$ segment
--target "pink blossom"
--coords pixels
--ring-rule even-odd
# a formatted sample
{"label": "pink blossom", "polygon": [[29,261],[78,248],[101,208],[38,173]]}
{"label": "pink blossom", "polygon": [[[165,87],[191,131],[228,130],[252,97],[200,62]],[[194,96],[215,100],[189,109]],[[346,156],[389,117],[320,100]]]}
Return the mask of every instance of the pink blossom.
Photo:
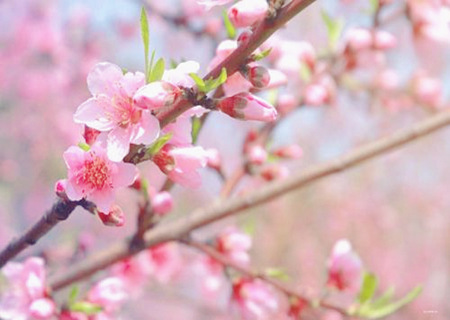
{"label": "pink blossom", "polygon": [[125,289],[125,284],[120,278],[116,277],[110,277],[100,281],[88,292],[87,299],[88,301],[96,304],[101,306],[106,313],[110,313],[118,309],[123,302],[127,299],[127,293]]}
{"label": "pink blossom", "polygon": [[247,234],[233,227],[229,227],[219,234],[216,241],[217,245],[219,251],[234,261],[241,264],[246,265],[250,262],[250,258],[248,252],[252,245],[252,241],[251,237]]}
{"label": "pink blossom", "polygon": [[198,62],[194,61],[187,61],[179,64],[173,69],[167,70],[165,71],[162,79],[176,86],[181,87],[187,87],[185,88],[193,87],[195,84],[194,80],[188,75],[191,73],[198,73],[200,66]]}
{"label": "pink blossom", "polygon": [[262,88],[267,87],[271,79],[269,72],[265,67],[259,66],[253,66],[249,68],[248,73],[247,75],[248,79],[253,86],[257,88]]}
{"label": "pink blossom", "polygon": [[309,84],[305,89],[304,96],[304,100],[305,104],[313,106],[317,106],[322,105],[328,103],[330,96],[330,95],[327,89],[324,85],[320,84]]}
{"label": "pink blossom", "polygon": [[297,145],[290,145],[288,146],[282,147],[274,151],[273,154],[279,157],[284,158],[296,159],[301,158],[303,154],[303,150]]}
{"label": "pink blossom", "polygon": [[281,115],[285,115],[291,112],[292,111],[299,105],[298,100],[294,95],[290,94],[280,94],[277,101],[276,107],[278,111],[279,111]]}
{"label": "pink blossom", "polygon": [[198,3],[203,6],[208,10],[216,6],[219,6],[224,5],[232,1],[233,0],[197,0],[197,4]]}
{"label": "pink blossom", "polygon": [[159,282],[166,283],[173,279],[183,266],[178,248],[178,246],[174,243],[165,243],[150,248],[144,253],[147,257],[149,265],[151,269],[151,273]]}
{"label": "pink blossom", "polygon": [[269,103],[258,97],[249,93],[240,93],[231,97],[225,98],[219,101],[217,107],[223,112],[234,118],[245,120],[256,120],[268,122],[274,121],[276,119],[277,115],[276,109],[271,105]]}
{"label": "pink blossom", "polygon": [[252,26],[255,23],[261,20],[266,16],[268,9],[268,4],[266,0],[241,0],[234,4],[228,11],[228,16],[230,20],[234,26],[239,28]]}
{"label": "pink blossom", "polygon": [[165,81],[157,81],[148,84],[139,89],[134,96],[133,100],[135,105],[144,110],[155,110],[170,106],[177,103],[180,99],[182,95],[181,89],[175,85],[169,82]]}
{"label": "pink blossom", "polygon": [[166,191],[162,191],[162,192],[157,193],[152,197],[151,202],[152,208],[155,213],[160,216],[166,215],[168,213],[173,209],[173,199],[170,193]]}
{"label": "pink blossom", "polygon": [[359,290],[362,278],[362,263],[359,257],[352,249],[352,247],[348,240],[344,239],[337,241],[333,248],[331,256],[328,262],[328,285],[336,288],[339,290],[347,290],[351,292],[356,292]]}
{"label": "pink blossom", "polygon": [[226,78],[228,79],[226,81],[223,85],[223,89],[225,93],[225,96],[229,97],[243,92],[248,92],[254,86],[239,72],[237,72]]}
{"label": "pink blossom", "polygon": [[[108,157],[114,161],[121,161],[129,151],[129,143],[135,143],[150,144],[159,136],[159,121],[148,111],[137,108],[133,101],[133,97],[137,90],[145,84],[145,78],[144,74],[137,72],[133,74],[129,72],[124,75],[119,67],[110,63],[104,62],[96,65],[89,74],[87,80],[89,89],[93,96],[78,107],[74,117],[75,123],[82,123],[91,128],[101,131],[108,131],[107,146]],[[90,143],[88,138],[86,143]]]}
{"label": "pink blossom", "polygon": [[111,206],[114,201],[116,190],[121,187],[125,187],[133,183],[138,170],[134,165],[126,163],[116,163],[109,160],[104,149],[95,143],[87,153],[78,147],[72,146],[63,155],[68,171],[68,176],[66,190],[66,194],[70,200],[75,201],[85,198],[95,203],[100,211],[109,212]]}
{"label": "pink blossom", "polygon": [[414,96],[419,102],[427,105],[430,107],[435,108],[440,106],[442,102],[443,98],[443,90],[441,81],[438,79],[429,76],[423,72],[418,72],[412,77],[411,89]]}
{"label": "pink blossom", "polygon": [[272,181],[276,179],[283,179],[288,177],[289,175],[289,170],[287,167],[278,164],[274,164],[266,166],[260,170],[260,176],[264,179],[268,181]]}
{"label": "pink blossom", "polygon": [[106,212],[98,211],[98,215],[102,222],[107,226],[111,226],[120,227],[124,225],[125,221],[125,217],[124,213],[121,208],[117,205],[113,204],[108,212]]}
{"label": "pink blossom", "polygon": [[207,162],[207,166],[214,169],[219,170],[221,167],[221,161],[220,154],[218,150],[213,148],[211,148],[206,150]]}
{"label": "pink blossom", "polygon": [[247,320],[254,319],[270,319],[277,311],[279,307],[279,304],[275,295],[270,287],[263,282],[258,280],[241,278],[236,281],[233,285],[233,300],[236,304],[243,319]]}
{"label": "pink blossom", "polygon": [[391,49],[397,45],[397,40],[394,35],[388,32],[382,30],[378,30],[374,33],[373,40],[373,45],[375,49],[383,50],[390,49]]}
{"label": "pink blossom", "polygon": [[356,51],[364,50],[369,49],[372,47],[373,39],[371,31],[367,29],[361,28],[354,28],[349,30],[348,30],[345,37],[347,45],[351,50]]}
{"label": "pink blossom", "polygon": [[53,317],[55,310],[55,304],[48,296],[45,284],[46,278],[43,259],[35,257],[30,257],[23,264],[14,262],[10,262],[4,267],[2,271],[7,280],[9,287],[0,298],[0,318],[7,320],[24,320],[32,318],[41,319],[49,319]]}
{"label": "pink blossom", "polygon": [[264,163],[267,159],[268,155],[267,152],[263,146],[259,145],[252,145],[247,148],[246,152],[246,156],[249,163],[256,165],[260,165]]}
{"label": "pink blossom", "polygon": [[154,156],[153,161],[161,170],[164,173],[173,181],[183,186],[193,188],[199,187],[201,184],[201,177],[197,170],[197,169],[205,167],[207,163],[207,154],[202,147],[176,147],[170,144],[166,144],[159,153]]}

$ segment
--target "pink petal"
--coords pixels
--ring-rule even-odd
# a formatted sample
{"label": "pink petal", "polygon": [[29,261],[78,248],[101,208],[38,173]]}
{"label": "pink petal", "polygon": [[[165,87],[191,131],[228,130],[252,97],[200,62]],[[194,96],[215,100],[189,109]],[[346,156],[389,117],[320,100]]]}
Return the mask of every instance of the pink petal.
{"label": "pink petal", "polygon": [[143,110],[140,122],[135,128],[135,131],[131,140],[131,142],[138,144],[149,144],[153,142],[158,138],[160,131],[160,127],[158,119],[152,115],[149,111]]}
{"label": "pink petal", "polygon": [[142,72],[130,73],[132,72],[127,72],[123,77],[120,82],[121,85],[125,92],[128,97],[132,97],[136,92],[139,88],[145,85],[145,76]]}
{"label": "pink petal", "polygon": [[71,146],[64,152],[63,157],[67,167],[69,171],[69,176],[72,170],[77,169],[84,164],[84,151],[79,148],[79,147],[75,146]]}
{"label": "pink petal", "polygon": [[88,195],[88,200],[89,200],[95,203],[100,211],[104,212],[108,212],[115,199],[115,195],[112,189],[106,189],[102,190],[98,190],[94,192],[89,196]]}
{"label": "pink petal", "polygon": [[104,94],[110,97],[112,97],[114,93],[117,90],[116,83],[122,79],[123,75],[121,68],[111,63],[105,62],[96,64],[89,74],[87,78],[87,82],[89,90],[93,95]]}
{"label": "pink petal", "polygon": [[137,173],[137,169],[135,165],[128,163],[119,163],[115,164],[117,167],[117,171],[113,176],[113,184],[116,188],[119,187],[125,187],[131,185],[134,181],[136,177]]}
{"label": "pink petal", "polygon": [[79,186],[73,183],[69,180],[66,186],[66,194],[68,198],[72,201],[76,201],[81,200],[84,196],[84,195]]}
{"label": "pink petal", "polygon": [[33,301],[29,308],[31,315],[32,316],[38,319],[47,319],[53,315],[55,311],[55,303],[51,300],[47,298],[44,298]]}
{"label": "pink petal", "polygon": [[114,107],[110,106],[112,100],[103,95],[97,97],[89,99],[79,106],[74,115],[74,122],[84,124],[90,127],[100,131],[107,131],[112,129],[115,125],[111,118],[107,115],[107,110]]}
{"label": "pink petal", "polygon": [[107,142],[107,154],[108,158],[112,161],[119,162],[128,154],[129,150],[132,131],[130,127],[126,128],[117,127],[111,131],[108,135]]}

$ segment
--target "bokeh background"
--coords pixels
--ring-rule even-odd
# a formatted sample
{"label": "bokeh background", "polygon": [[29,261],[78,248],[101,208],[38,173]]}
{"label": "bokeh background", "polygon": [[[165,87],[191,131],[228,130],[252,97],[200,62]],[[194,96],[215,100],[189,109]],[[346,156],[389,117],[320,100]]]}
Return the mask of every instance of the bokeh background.
{"label": "bokeh background", "polygon": [[[0,0],[0,243],[1,247],[33,223],[54,201],[54,182],[66,175],[62,154],[66,148],[81,141],[81,127],[73,123],[72,116],[78,105],[90,96],[84,79],[96,61],[110,61],[130,70],[143,70],[144,60],[139,28],[140,6],[146,6],[149,14],[151,47],[168,61],[195,60],[201,62],[203,75],[219,41],[226,38],[221,23],[220,10],[205,14],[194,1],[137,1]],[[418,299],[388,319],[421,319],[446,320],[450,318],[450,167],[450,132],[448,128],[393,152],[289,194],[264,206],[250,210],[243,215],[208,227],[202,233],[211,234],[229,224],[237,224],[254,233],[253,264],[257,268],[278,267],[291,276],[291,285],[318,292],[326,280],[326,261],[334,243],[341,238],[348,238],[368,269],[379,276],[381,290],[394,285],[400,297],[419,283],[425,288]],[[293,113],[277,127],[271,142],[274,147],[295,143],[303,147],[304,157],[287,165],[293,172],[313,164],[333,158],[357,146],[425,118],[436,110],[414,104],[401,108],[387,108],[381,100],[365,90],[343,90],[333,106],[314,107],[306,106]],[[59,226],[45,239],[22,255],[41,254],[49,258],[50,272],[60,267],[82,246],[88,254],[133,233],[137,196],[129,190],[119,195],[118,201],[127,213],[127,225],[119,229],[106,228],[99,220],[80,210]],[[176,282],[163,285],[151,282],[144,295],[131,300],[122,313],[122,319],[211,319],[226,315],[226,302],[206,303],[195,294],[187,270],[182,270]],[[423,69],[443,83],[443,100],[448,101],[450,78],[449,43],[445,41],[426,42],[416,39],[406,17],[400,16],[384,27],[398,37],[398,47],[386,54],[387,65],[397,73],[405,88],[416,69]],[[288,39],[310,41],[318,51],[327,46],[327,32],[321,17],[322,8],[344,19],[346,28],[369,25],[372,19],[367,13],[368,1],[318,1],[303,12],[278,34]],[[217,148],[221,153],[225,173],[230,174],[242,163],[241,150],[246,131],[260,124],[240,122],[214,113],[207,121],[199,139],[199,145]],[[204,170],[203,185],[198,191],[175,187],[173,192],[176,202],[173,218],[214,200],[220,192],[221,182],[213,171]],[[162,178],[149,163],[140,167],[156,188],[161,184]],[[263,183],[255,178],[248,178],[240,183],[238,192]],[[393,10],[406,4],[401,0],[392,2]],[[373,76],[373,70],[361,75],[361,79]]]}

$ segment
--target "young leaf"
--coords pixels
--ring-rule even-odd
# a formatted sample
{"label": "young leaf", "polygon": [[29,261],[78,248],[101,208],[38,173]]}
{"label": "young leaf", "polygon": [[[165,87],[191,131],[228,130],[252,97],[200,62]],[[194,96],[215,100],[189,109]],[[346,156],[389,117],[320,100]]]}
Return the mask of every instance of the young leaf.
{"label": "young leaf", "polygon": [[371,303],[371,307],[376,309],[384,306],[390,302],[394,295],[395,291],[394,287],[390,287],[379,297],[374,301]]}
{"label": "young leaf", "polygon": [[251,60],[256,61],[258,61],[263,59],[269,55],[272,49],[273,48],[269,48],[259,53],[255,54],[252,55]]}
{"label": "young leaf", "polygon": [[86,144],[88,143],[83,142],[79,142],[78,145],[82,150],[86,152],[90,150],[90,145]]}
{"label": "young leaf", "polygon": [[372,298],[374,294],[378,284],[378,281],[375,275],[371,273],[365,273],[363,281],[360,292],[358,298],[359,303],[363,304],[368,301]]}
{"label": "young leaf", "polygon": [[344,25],[344,21],[341,19],[332,19],[326,12],[322,10],[322,18],[325,23],[327,30],[329,42],[329,44],[331,48],[335,48],[336,45],[342,32]]}
{"label": "young leaf", "polygon": [[370,14],[374,14],[378,9],[379,7],[379,0],[370,0]]}
{"label": "young leaf", "polygon": [[102,311],[102,307],[99,305],[85,301],[79,301],[69,306],[70,310],[72,311],[79,312],[83,313],[87,315],[93,315],[98,313]]}
{"label": "young leaf", "polygon": [[148,149],[146,153],[152,155],[154,155],[158,153],[165,144],[169,141],[172,136],[172,133],[168,133],[158,138]]}
{"label": "young leaf", "polygon": [[222,11],[223,21],[227,34],[228,38],[233,39],[235,38],[236,34],[236,30],[234,26],[229,19],[226,9]]}
{"label": "young leaf", "polygon": [[205,83],[202,78],[200,78],[197,74],[193,73],[190,73],[189,76],[193,79],[197,86],[199,91],[203,92],[207,92],[205,90],[206,86]]}
{"label": "young leaf", "polygon": [[196,117],[193,117],[192,120],[192,129],[191,133],[192,139],[192,144],[195,144],[197,141],[198,137],[201,127],[201,122],[200,118]]}
{"label": "young leaf", "polygon": [[75,303],[79,293],[79,288],[76,284],[75,286],[73,286],[69,294],[68,303],[69,305],[73,305]]}
{"label": "young leaf", "polygon": [[226,68],[222,68],[220,75],[217,78],[213,79],[208,79],[206,82],[206,93],[215,89],[225,82],[227,79],[227,73]]}
{"label": "young leaf", "polygon": [[267,268],[264,273],[268,276],[280,280],[285,281],[289,280],[289,275],[284,271],[280,269],[276,268]]}
{"label": "young leaf", "polygon": [[146,12],[144,8],[145,7],[142,7],[141,12],[140,22],[141,28],[141,33],[144,46],[145,62],[145,74],[148,75],[149,71],[149,63],[148,59],[149,53],[149,31],[148,20]]}
{"label": "young leaf", "polygon": [[150,83],[151,71],[152,73],[154,59],[155,57],[155,50],[153,50],[152,53],[148,68],[146,71],[146,83]]}
{"label": "young leaf", "polygon": [[165,63],[163,58],[159,58],[152,70],[150,72],[149,82],[152,82],[161,80],[164,74],[165,68]]}
{"label": "young leaf", "polygon": [[302,80],[306,82],[310,82],[311,78],[311,70],[309,66],[304,62],[301,62],[300,67],[300,76]]}

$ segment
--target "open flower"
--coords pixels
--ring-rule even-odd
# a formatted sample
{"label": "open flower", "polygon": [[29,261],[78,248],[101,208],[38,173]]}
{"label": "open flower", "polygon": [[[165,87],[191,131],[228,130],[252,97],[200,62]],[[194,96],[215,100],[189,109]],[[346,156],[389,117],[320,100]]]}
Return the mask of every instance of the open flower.
{"label": "open flower", "polygon": [[45,285],[45,279],[46,279],[43,259],[35,257],[30,257],[23,264],[14,262],[10,262],[4,267],[2,271],[10,286],[0,298],[0,318],[6,320],[49,319],[53,318],[55,310],[55,303],[48,297]]}
{"label": "open flower", "polygon": [[109,131],[107,141],[107,153],[109,158],[113,161],[121,161],[129,151],[129,147],[130,143],[137,143],[150,144],[159,136],[159,121],[148,111],[137,107],[134,102],[133,97],[137,90],[141,87],[145,85],[145,78],[144,74],[139,72],[123,74],[121,69],[117,66],[110,63],[104,62],[96,65],[89,74],[87,79],[88,87],[93,96],[78,107],[74,117],[74,122],[84,124],[91,128],[101,131]]}
{"label": "open flower", "polygon": [[136,175],[137,171],[134,165],[126,163],[119,163],[113,162],[107,157],[106,152],[99,144],[94,144],[87,153],[78,147],[72,146],[63,155],[68,171],[68,176],[66,188],[66,194],[70,200],[75,201],[85,198],[95,203],[100,211],[108,213],[114,200],[116,190],[121,187],[125,187],[133,183]]}

